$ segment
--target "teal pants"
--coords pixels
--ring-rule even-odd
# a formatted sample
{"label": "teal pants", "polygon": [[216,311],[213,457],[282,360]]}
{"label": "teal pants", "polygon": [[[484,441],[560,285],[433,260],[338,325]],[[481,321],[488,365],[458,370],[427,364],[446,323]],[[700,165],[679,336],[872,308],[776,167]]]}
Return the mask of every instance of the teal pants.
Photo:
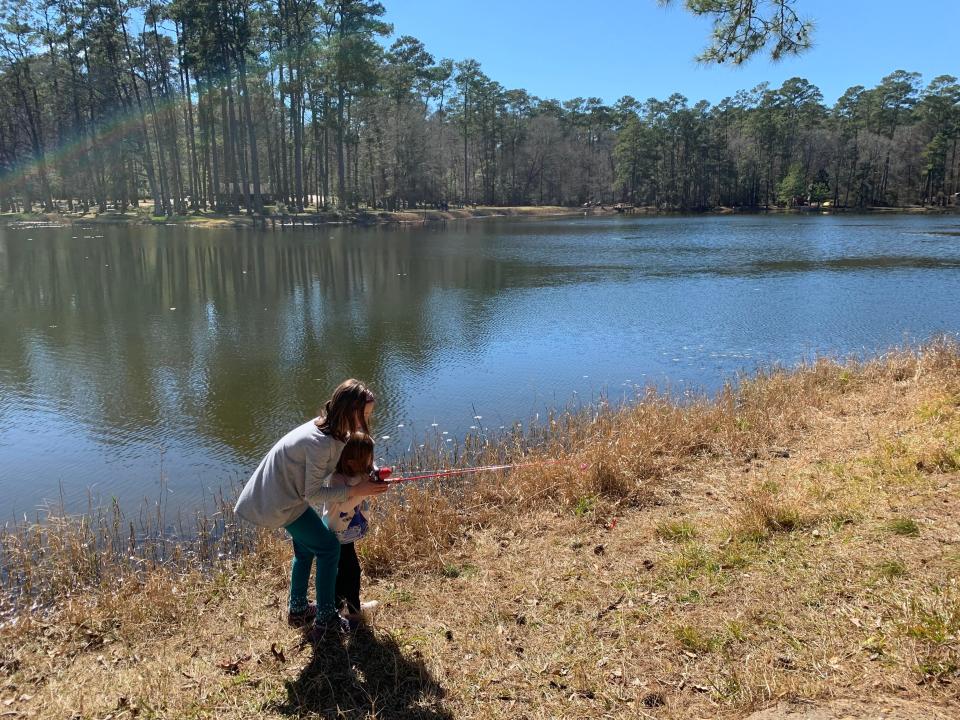
{"label": "teal pants", "polygon": [[335,592],[340,550],[340,543],[336,535],[325,526],[321,518],[313,508],[308,508],[303,514],[285,528],[293,540],[294,559],[292,564],[289,609],[294,613],[303,611],[308,605],[307,594],[312,564],[316,557],[316,588],[317,622],[322,622],[336,613]]}

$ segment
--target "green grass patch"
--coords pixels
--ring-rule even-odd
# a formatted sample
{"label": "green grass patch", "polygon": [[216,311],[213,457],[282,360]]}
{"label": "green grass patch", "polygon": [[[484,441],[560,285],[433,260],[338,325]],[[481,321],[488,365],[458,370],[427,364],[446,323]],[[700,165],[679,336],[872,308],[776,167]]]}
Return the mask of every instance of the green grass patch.
{"label": "green grass patch", "polygon": [[743,642],[746,638],[746,626],[742,623],[738,621],[728,621],[725,625],[725,630],[728,637],[732,640],[738,642]]}
{"label": "green grass patch", "polygon": [[415,596],[410,592],[404,589],[396,589],[389,592],[386,600],[388,604],[407,604],[411,603],[415,600]]}
{"label": "green grass patch", "polygon": [[692,581],[700,577],[707,577],[717,579],[725,578],[731,571],[745,568],[752,563],[759,549],[757,545],[749,542],[733,541],[715,549],[694,541],[687,541],[682,544],[674,555],[669,558],[665,564],[667,579]]}
{"label": "green grass patch", "polygon": [[719,569],[724,570],[740,569],[748,566],[752,559],[752,553],[755,547],[744,543],[730,543],[723,548],[717,557]]}
{"label": "green grass patch", "polygon": [[738,621],[727,621],[721,631],[710,631],[698,628],[692,625],[680,625],[674,628],[673,635],[675,639],[683,649],[689,652],[699,654],[707,654],[716,652],[726,649],[736,642],[743,642],[746,638],[746,627]]}
{"label": "green grass patch", "polygon": [[954,591],[944,591],[937,589],[930,595],[921,598],[913,597],[905,608],[904,617],[898,628],[901,634],[916,643],[915,653],[917,660],[916,670],[923,680],[949,681],[960,676],[960,647],[957,642],[960,632],[960,599]]}
{"label": "green grass patch", "polygon": [[445,564],[442,569],[441,573],[444,577],[451,578],[457,578],[461,576],[462,572],[461,568],[453,564]]}
{"label": "green grass patch", "polygon": [[882,655],[887,652],[887,640],[883,635],[878,633],[870,636],[862,643],[861,647],[870,654]]}
{"label": "green grass patch", "polygon": [[910,604],[908,618],[901,628],[906,636],[929,644],[942,645],[954,642],[960,629],[960,603],[945,604],[937,599],[930,601],[920,601],[913,599]]}
{"label": "green grass patch", "polygon": [[702,594],[697,589],[691,589],[686,592],[676,597],[676,601],[681,604],[699,604],[703,598]]}
{"label": "green grass patch", "polygon": [[954,416],[960,404],[960,395],[950,394],[946,394],[930,402],[922,404],[916,409],[916,416],[922,420],[931,420],[937,422],[941,422]]}
{"label": "green grass patch", "polygon": [[669,521],[661,523],[657,526],[656,531],[657,536],[662,539],[676,542],[690,540],[696,537],[697,533],[693,524],[687,521]]}
{"label": "green grass patch", "polygon": [[701,544],[695,543],[687,543],[680,550],[670,563],[672,575],[677,578],[691,579],[703,574],[715,574],[721,570],[721,565],[716,556]]}
{"label": "green grass patch", "polygon": [[920,534],[920,528],[916,521],[910,518],[901,517],[889,520],[884,527],[891,533],[900,536],[911,537],[918,537]]}
{"label": "green grass patch", "polygon": [[675,628],[673,633],[674,637],[683,649],[696,654],[708,654],[720,649],[724,646],[721,638],[714,634],[706,632],[690,625],[683,625]]}
{"label": "green grass patch", "polygon": [[593,511],[596,503],[596,496],[591,495],[579,498],[576,503],[573,510],[575,517],[584,517]]}
{"label": "green grass patch", "polygon": [[908,438],[899,438],[895,440],[882,443],[878,451],[864,458],[863,463],[874,481],[882,483],[916,484],[924,481],[924,471],[925,459],[919,451],[908,443]]}
{"label": "green grass patch", "polygon": [[849,508],[835,511],[827,516],[826,520],[833,531],[839,530],[845,526],[856,524],[862,520],[862,516],[858,511]]}
{"label": "green grass patch", "polygon": [[889,559],[881,562],[876,566],[876,572],[879,578],[890,581],[906,576],[907,570],[903,563],[895,559]]}
{"label": "green grass patch", "polygon": [[450,578],[468,577],[476,574],[478,570],[476,566],[469,564],[465,564],[460,566],[450,563],[446,563],[441,570],[441,574],[445,577]]}

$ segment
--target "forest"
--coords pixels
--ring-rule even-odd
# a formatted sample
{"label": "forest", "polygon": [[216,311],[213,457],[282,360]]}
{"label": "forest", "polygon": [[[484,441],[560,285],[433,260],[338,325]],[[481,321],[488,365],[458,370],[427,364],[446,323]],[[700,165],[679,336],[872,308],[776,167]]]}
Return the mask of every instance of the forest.
{"label": "forest", "polygon": [[477,60],[437,58],[415,36],[395,36],[381,3],[368,0],[103,0],[25,0],[0,6],[0,212],[122,212],[145,201],[154,215],[167,217],[199,212],[231,214],[372,208],[392,210],[448,205],[577,205],[623,203],[669,212],[829,203],[852,208],[955,204],[959,187],[960,83],[948,74],[926,80],[918,74],[896,69],[874,87],[852,86],[831,107],[813,82],[795,77],[774,88],[764,84],[713,104],[693,101],[678,93],[664,99],[643,99],[643,68],[632,73],[636,94],[607,105],[601,98],[552,99],[505,87],[485,74]]}

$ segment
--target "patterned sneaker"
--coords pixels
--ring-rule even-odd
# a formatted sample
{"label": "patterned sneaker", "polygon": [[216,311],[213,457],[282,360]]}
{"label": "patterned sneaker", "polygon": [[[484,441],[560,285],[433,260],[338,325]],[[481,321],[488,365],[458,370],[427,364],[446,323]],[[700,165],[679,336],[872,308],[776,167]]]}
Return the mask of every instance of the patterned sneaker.
{"label": "patterned sneaker", "polygon": [[304,610],[297,612],[288,612],[287,622],[291,627],[300,628],[304,628],[313,624],[317,614],[317,607],[315,603],[309,602]]}
{"label": "patterned sneaker", "polygon": [[344,636],[350,633],[350,623],[338,614],[330,615],[326,620],[316,622],[305,634],[304,641],[315,646],[325,641],[335,641],[339,640]]}

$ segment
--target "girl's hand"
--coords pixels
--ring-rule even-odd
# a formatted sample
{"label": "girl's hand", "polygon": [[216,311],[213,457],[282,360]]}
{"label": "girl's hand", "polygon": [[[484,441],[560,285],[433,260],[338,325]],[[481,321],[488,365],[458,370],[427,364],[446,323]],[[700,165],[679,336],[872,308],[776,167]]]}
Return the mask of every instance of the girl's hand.
{"label": "girl's hand", "polygon": [[366,479],[356,485],[349,487],[348,494],[348,499],[353,500],[360,498],[382,494],[390,489],[390,484],[383,482],[377,482]]}

